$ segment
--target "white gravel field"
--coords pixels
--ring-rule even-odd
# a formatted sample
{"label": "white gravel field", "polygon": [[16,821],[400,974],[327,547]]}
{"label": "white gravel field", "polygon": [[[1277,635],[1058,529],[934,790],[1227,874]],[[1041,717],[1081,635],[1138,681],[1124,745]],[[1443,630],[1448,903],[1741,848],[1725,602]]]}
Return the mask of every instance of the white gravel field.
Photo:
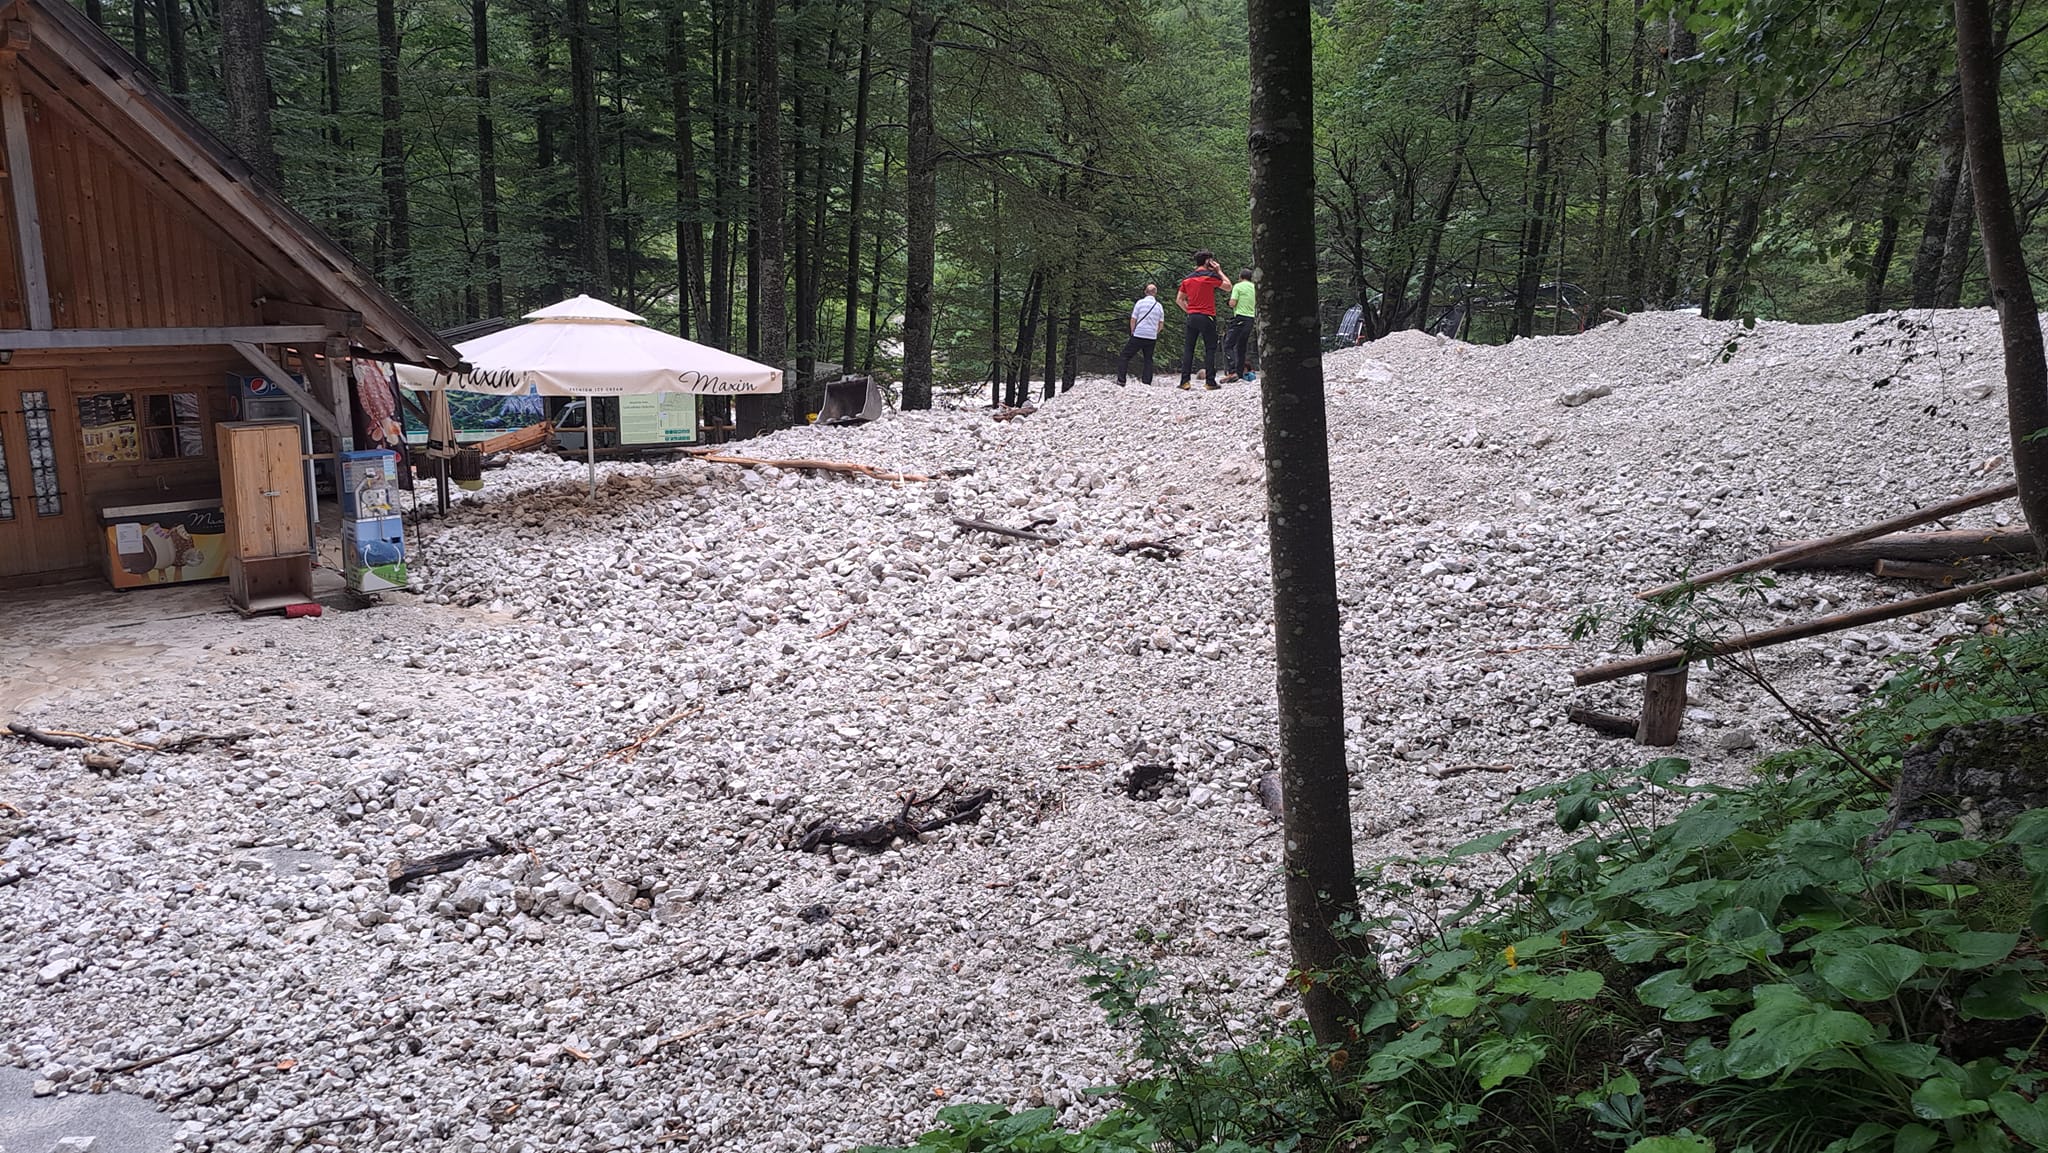
{"label": "white gravel field", "polygon": [[[89,772],[79,755],[1,739],[0,834],[0,1061],[35,1072],[47,1094],[116,1090],[148,1096],[179,1121],[179,1148],[235,1150],[840,1150],[912,1137],[955,1100],[1096,1108],[1081,1093],[1124,1072],[1126,1045],[1085,998],[1069,950],[1151,958],[1241,1031],[1289,1013],[1276,827],[1253,790],[1276,740],[1257,386],[1180,393],[1165,372],[1153,387],[1090,380],[1015,421],[971,407],[785,432],[735,448],[751,456],[835,458],[940,478],[900,483],[696,462],[600,465],[598,499],[585,501],[583,464],[524,457],[421,531],[411,594],[378,609],[290,621],[215,615],[137,624],[122,635],[152,648],[110,675],[61,681],[9,718],[152,743],[196,732],[254,728],[237,747],[171,754],[130,748],[115,774]],[[1434,852],[1503,825],[1532,827],[1517,852],[1556,841],[1542,811],[1501,812],[1518,789],[1654,754],[1565,723],[1569,703],[1633,712],[1635,682],[1574,691],[1567,672],[1611,651],[1566,635],[1580,610],[1627,611],[1633,591],[1794,538],[1840,531],[2008,478],[1996,319],[1960,310],[1754,330],[1673,313],[1492,349],[1410,333],[1326,358],[1359,857]],[[1761,663],[1803,707],[1835,714],[1886,674],[1886,659],[1982,623],[1968,607],[1770,650]],[[1761,693],[1728,672],[1702,670],[1679,753],[1724,779],[1797,735]],[[807,825],[892,814],[901,792],[995,788],[984,817],[878,853],[794,849]],[[1780,623],[1919,591],[1852,573],[1786,574],[1753,625]],[[0,654],[93,630],[47,599],[0,607]],[[481,844],[489,836],[522,846],[392,895],[391,862]],[[955,532],[953,516],[1045,526],[1052,545]],[[1159,800],[1132,800],[1120,784],[1139,762],[1177,769]],[[1171,539],[1177,560],[1113,551],[1142,538]],[[214,1038],[212,1046],[126,1073],[113,1070]],[[2009,523],[2009,504],[1949,524]]]}

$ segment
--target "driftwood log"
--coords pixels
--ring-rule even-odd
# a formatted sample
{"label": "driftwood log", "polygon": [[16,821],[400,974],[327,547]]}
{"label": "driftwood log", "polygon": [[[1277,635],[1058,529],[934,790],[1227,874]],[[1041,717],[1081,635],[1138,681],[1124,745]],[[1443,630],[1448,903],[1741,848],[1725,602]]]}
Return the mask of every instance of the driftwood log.
{"label": "driftwood log", "polygon": [[773,467],[778,469],[836,473],[865,476],[877,480],[908,482],[927,482],[934,478],[925,475],[905,473],[864,464],[803,458],[779,459],[755,458],[715,453],[693,454],[697,460],[707,463],[728,464],[751,468]]}
{"label": "driftwood log", "polygon": [[1914,580],[1934,584],[1941,587],[1951,587],[1964,573],[1952,564],[1934,562],[1888,559],[1880,559],[1873,565],[1872,572],[1876,577]]}
{"label": "driftwood log", "polygon": [[[2025,528],[1999,528],[1899,533],[1835,547],[1775,566],[1782,571],[1828,568],[1870,568],[1879,562],[1946,561],[1974,557],[2030,557],[2036,552],[2033,538]],[[1812,542],[1785,542],[1788,547]]]}
{"label": "driftwood log", "polygon": [[[1055,538],[1027,529],[1016,529],[973,518],[953,517],[952,521],[958,532],[977,531],[1008,538],[1041,543],[1056,543]],[[1034,521],[1034,526],[1044,523]]]}
{"label": "driftwood log", "polygon": [[46,730],[18,722],[9,722],[5,728],[11,735],[43,746],[60,749],[78,749],[97,744],[109,744],[146,752],[181,753],[209,743],[229,745],[255,736],[254,730],[242,729],[218,733],[192,734],[154,744],[130,740],[125,738],[62,730]]}
{"label": "driftwood log", "polygon": [[811,823],[800,836],[795,846],[798,851],[809,851],[820,846],[840,845],[879,850],[899,839],[909,840],[950,825],[977,821],[984,807],[996,795],[991,787],[954,797],[938,815],[913,816],[914,810],[929,809],[939,801],[955,792],[952,786],[946,786],[922,798],[913,792],[902,795],[902,806],[894,816],[853,824],[835,824],[825,817]]}
{"label": "driftwood log", "polygon": [[[1641,599],[1652,599],[1689,587],[1701,587],[1751,572],[1802,567],[1834,567],[1812,564],[1813,559],[1861,543],[2016,496],[2017,484],[2009,483],[1986,489],[1827,538],[1785,543],[1771,553],[1636,594]],[[1880,550],[1853,563],[1852,567],[1865,567],[1884,556],[1902,559],[1937,559],[1900,552]]]}
{"label": "driftwood log", "polygon": [[402,859],[389,866],[389,892],[401,893],[414,882],[429,876],[450,872],[476,860],[508,855],[518,850],[516,845],[496,837],[487,837],[485,846],[453,850],[415,861]]}
{"label": "driftwood log", "polygon": [[1639,722],[1637,717],[1625,716],[1575,706],[1568,709],[1567,718],[1570,722],[1589,728],[1605,736],[1625,738],[1634,738],[1638,730]]}

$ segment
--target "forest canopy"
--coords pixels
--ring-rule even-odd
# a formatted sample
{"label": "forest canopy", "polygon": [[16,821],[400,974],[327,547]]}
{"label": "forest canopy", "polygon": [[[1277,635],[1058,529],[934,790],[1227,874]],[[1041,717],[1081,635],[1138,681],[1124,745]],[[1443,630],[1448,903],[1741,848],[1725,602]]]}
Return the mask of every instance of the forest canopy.
{"label": "forest canopy", "polygon": [[[698,339],[759,356],[899,375],[906,347],[928,338],[934,385],[997,387],[995,399],[1021,400],[1031,378],[1072,377],[1116,350],[1130,301],[1151,281],[1169,298],[1194,248],[1211,248],[1232,274],[1250,263],[1246,145],[1249,82],[1243,0],[326,0],[318,7],[235,0],[87,0],[80,6],[422,316],[440,327],[519,313],[581,290]],[[1418,327],[1484,340],[1576,330],[1611,309],[1695,307],[1712,316],[1831,320],[1889,308],[1982,305],[1986,295],[1962,139],[1948,7],[1852,0],[1621,4],[1610,0],[1332,0],[1315,11],[1317,187],[1325,332],[1355,303],[1367,337]],[[2017,215],[2031,245],[2048,195],[2048,103],[2037,83],[2046,15],[2009,0],[1993,9]]]}

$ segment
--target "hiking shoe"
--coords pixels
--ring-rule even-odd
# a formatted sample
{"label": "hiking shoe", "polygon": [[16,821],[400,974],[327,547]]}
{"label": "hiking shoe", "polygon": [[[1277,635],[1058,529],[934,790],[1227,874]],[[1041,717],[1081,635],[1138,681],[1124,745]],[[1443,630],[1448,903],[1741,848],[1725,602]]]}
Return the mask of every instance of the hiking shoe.
{"label": "hiking shoe", "polygon": [[1180,390],[1192,390],[1192,384],[1188,381],[1183,381],[1178,386]]}
{"label": "hiking shoe", "polygon": [[1210,381],[1205,383],[1204,388],[1207,390],[1220,390],[1222,386],[1218,382]]}

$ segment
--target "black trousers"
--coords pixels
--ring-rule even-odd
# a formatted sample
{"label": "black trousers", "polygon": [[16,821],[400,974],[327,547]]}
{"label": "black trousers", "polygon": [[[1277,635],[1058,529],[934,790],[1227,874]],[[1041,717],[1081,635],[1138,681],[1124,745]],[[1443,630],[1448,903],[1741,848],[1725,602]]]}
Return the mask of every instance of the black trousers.
{"label": "black trousers", "polygon": [[1212,315],[1191,312],[1184,317],[1184,346],[1181,370],[1181,384],[1189,383],[1192,375],[1194,350],[1199,336],[1203,348],[1204,382],[1212,384],[1215,380],[1216,346],[1216,318]]}
{"label": "black trousers", "polygon": [[1152,383],[1154,367],[1155,336],[1150,338],[1133,335],[1128,338],[1121,355],[1116,379],[1119,385],[1126,383],[1128,367],[1134,352],[1140,356],[1140,381],[1148,385]]}
{"label": "black trousers", "polygon": [[1254,333],[1254,318],[1249,316],[1233,316],[1230,321],[1224,343],[1226,373],[1242,377],[1247,370]]}

